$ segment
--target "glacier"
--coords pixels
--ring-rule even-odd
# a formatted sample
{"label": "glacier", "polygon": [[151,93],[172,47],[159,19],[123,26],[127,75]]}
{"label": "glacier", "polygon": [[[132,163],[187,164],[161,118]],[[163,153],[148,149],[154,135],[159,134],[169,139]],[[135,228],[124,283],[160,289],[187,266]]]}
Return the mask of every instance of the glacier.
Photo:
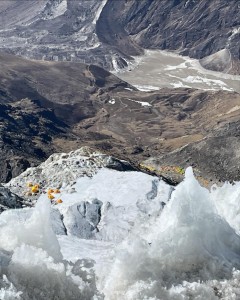
{"label": "glacier", "polygon": [[[240,183],[226,183],[221,186],[214,185],[209,189],[202,187],[194,176],[192,168],[188,168],[185,173],[185,179],[174,188],[158,178],[138,171],[121,171],[107,167],[109,158],[95,154],[87,155],[80,151],[68,155],[55,155],[48,162],[50,169],[40,167],[31,170],[10,182],[9,187],[22,180],[36,176],[40,177],[46,174],[55,179],[58,173],[64,175],[60,195],[63,202],[59,204],[51,203],[44,191],[32,207],[5,210],[0,216],[0,299],[81,299],[134,300],[149,299],[153,300],[218,299],[240,299]],[[78,172],[75,161],[80,161]],[[71,174],[71,180],[67,180],[67,174]],[[49,182],[54,183],[49,177]]]}

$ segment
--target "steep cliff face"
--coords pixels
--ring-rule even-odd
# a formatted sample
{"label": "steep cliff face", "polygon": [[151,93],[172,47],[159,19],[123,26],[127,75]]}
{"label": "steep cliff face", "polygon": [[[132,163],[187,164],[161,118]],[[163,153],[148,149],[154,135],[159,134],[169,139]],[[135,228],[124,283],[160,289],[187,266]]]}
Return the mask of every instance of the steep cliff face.
{"label": "steep cliff face", "polygon": [[1,170],[0,179],[1,182],[7,181],[16,176],[31,165],[41,161],[42,159],[46,158],[54,151],[54,147],[52,144],[53,137],[59,137],[66,138],[67,125],[65,124],[57,118],[52,110],[41,107],[36,101],[32,101],[28,99],[24,99],[10,104],[0,104],[0,149],[1,157],[0,166]]}
{"label": "steep cliff face", "polygon": [[[203,66],[222,71],[226,71],[234,73],[239,73],[240,46],[239,42],[240,34],[240,6],[238,0],[216,0],[204,1],[186,0],[182,1],[174,0],[144,0],[140,1],[132,0],[109,0],[105,6],[97,23],[97,32],[100,40],[111,45],[114,43],[119,47],[129,54],[133,53],[132,49],[127,49],[127,47],[121,47],[122,41],[131,39],[132,44],[135,43],[144,48],[173,50],[185,55],[199,59],[201,59],[225,49],[231,59],[222,65],[219,61],[209,64],[205,61]],[[223,53],[219,53],[220,57],[225,61]],[[111,25],[106,30],[106,24]]]}
{"label": "steep cliff face", "polygon": [[201,61],[204,67],[216,70],[239,74],[240,70],[239,60],[240,56],[239,40],[240,34],[240,8],[238,0],[213,0],[207,1],[185,0],[140,0],[102,0],[97,1],[91,0],[86,1],[60,0],[24,1],[7,0],[0,2],[0,48],[29,58],[64,61],[78,61],[97,64],[107,69],[122,68],[131,60],[131,56],[142,54],[144,48],[151,49],[164,49],[176,51],[184,55],[200,59],[211,56]]}
{"label": "steep cliff face", "polygon": [[[234,73],[239,73],[239,69],[240,50],[239,46],[240,30],[240,12],[239,1],[235,0],[226,1],[222,0],[201,1],[189,0],[180,1],[174,0],[145,0],[139,1],[131,0],[127,1],[121,0],[119,1],[109,0],[104,8],[102,13],[97,23],[97,32],[100,40],[109,44],[115,43],[120,48],[123,43],[122,40],[128,41],[131,37],[131,43],[135,43],[144,48],[173,50],[185,55],[199,59],[218,53],[218,57],[212,57],[211,59],[203,61],[203,65],[212,69]],[[126,53],[131,54],[133,50],[122,47]],[[111,24],[106,31],[105,28],[106,24]],[[217,53],[225,48],[225,52]],[[118,32],[121,27],[121,33]],[[228,55],[226,60],[226,52]]]}

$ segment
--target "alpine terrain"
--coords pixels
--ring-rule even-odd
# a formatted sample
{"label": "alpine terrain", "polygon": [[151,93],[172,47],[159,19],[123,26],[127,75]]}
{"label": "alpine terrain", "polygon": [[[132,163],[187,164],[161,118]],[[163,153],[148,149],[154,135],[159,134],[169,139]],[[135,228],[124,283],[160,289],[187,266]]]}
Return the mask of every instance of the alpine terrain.
{"label": "alpine terrain", "polygon": [[0,271],[0,300],[7,300],[194,300],[240,300],[240,143],[240,4],[238,0],[41,0],[1,0],[0,5]]}

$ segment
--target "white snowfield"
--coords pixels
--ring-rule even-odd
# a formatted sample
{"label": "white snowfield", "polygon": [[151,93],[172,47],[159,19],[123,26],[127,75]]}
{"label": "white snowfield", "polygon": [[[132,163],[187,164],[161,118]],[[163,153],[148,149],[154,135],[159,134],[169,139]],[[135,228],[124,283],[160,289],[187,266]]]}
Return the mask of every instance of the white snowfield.
{"label": "white snowfield", "polygon": [[[61,0],[58,2],[53,4],[49,13],[45,18],[46,19],[54,19],[64,14],[67,10],[67,0]],[[47,4],[49,5],[48,2]]]}
{"label": "white snowfield", "polygon": [[[148,299],[175,300],[196,299],[201,300],[240,299],[240,183],[226,183],[221,187],[213,186],[210,191],[200,186],[194,176],[191,168],[186,169],[185,180],[174,189],[157,178],[137,171],[119,171],[106,168],[107,164],[101,168],[87,162],[94,154],[85,155],[85,164],[72,168],[74,181],[70,180],[65,186],[62,181],[61,194],[57,195],[62,199],[62,203],[53,206],[45,193],[40,196],[35,207],[5,211],[0,216],[0,299],[76,299],[139,300]],[[48,172],[51,180],[55,175],[54,163],[59,162],[60,155],[52,157],[52,163],[40,172],[39,167],[31,170],[34,182],[37,172],[39,177]],[[73,167],[75,162],[83,159],[83,151],[72,152],[66,159],[71,158]],[[57,165],[64,182],[71,169],[70,163],[67,169],[65,160],[63,168]],[[22,175],[14,180],[15,184],[25,177]],[[82,174],[77,168],[86,170]],[[64,177],[64,167],[67,171]],[[106,156],[101,157],[106,160]]]}

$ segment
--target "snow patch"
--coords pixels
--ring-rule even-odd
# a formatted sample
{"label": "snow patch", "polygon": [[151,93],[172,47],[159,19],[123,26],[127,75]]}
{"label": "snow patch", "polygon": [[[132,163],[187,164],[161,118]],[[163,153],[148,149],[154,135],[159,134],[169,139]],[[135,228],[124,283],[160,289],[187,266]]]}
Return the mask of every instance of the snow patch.
{"label": "snow patch", "polygon": [[191,88],[191,86],[185,84],[184,82],[191,84],[195,84],[196,83],[202,85],[202,88],[200,89],[207,90],[219,90],[234,91],[234,90],[221,80],[215,79],[211,79],[207,78],[204,76],[188,76],[187,78],[183,78],[170,74],[167,75],[170,77],[171,77],[179,79],[181,81],[170,83],[174,88],[179,88],[184,87]]}
{"label": "snow patch", "polygon": [[151,107],[152,105],[148,102],[139,101],[131,99],[127,98],[129,99],[125,99],[136,103],[138,103],[142,106],[144,107],[145,106]]}
{"label": "snow patch", "polygon": [[[110,241],[114,242],[123,240],[132,228],[138,215],[143,213],[144,215],[150,213],[155,209],[161,209],[160,193],[162,196],[162,191],[171,187],[164,185],[155,178],[140,172],[120,172],[103,168],[96,174],[92,178],[86,177],[79,178],[72,187],[75,191],[74,193],[62,192],[61,198],[64,202],[56,206],[63,217],[63,222],[69,236],[77,236],[83,238],[95,238],[99,240]],[[96,208],[97,203],[101,204],[99,206],[101,218],[99,220],[99,214]],[[42,195],[40,198],[48,202],[47,195]],[[148,198],[154,188],[155,193],[150,200]],[[117,192],[121,189],[121,193]]]}
{"label": "snow patch", "polygon": [[230,47],[230,44],[232,40],[236,34],[240,33],[240,27],[237,27],[232,30],[231,34],[228,39],[227,44],[227,45],[225,46]]}
{"label": "snow patch", "polygon": [[160,87],[153,86],[149,85],[132,85],[135,87],[140,91],[144,91],[148,92],[151,91],[155,91],[160,90]]}
{"label": "snow patch", "polygon": [[[1,228],[0,233],[0,242],[1,248],[7,251],[12,251],[22,244],[37,246],[45,251],[52,257],[57,261],[61,260],[62,256],[60,250],[60,248],[55,235],[51,229],[50,212],[51,209],[50,202],[45,200],[39,200],[33,212],[29,217],[23,224],[23,216],[18,214],[22,210],[17,210],[14,218],[14,211],[9,210],[1,214],[0,223]],[[8,236],[8,239],[5,237]]]}
{"label": "snow patch", "polygon": [[118,66],[118,65],[117,61],[115,57],[112,58],[112,63],[114,72],[118,72],[120,69]]}
{"label": "snow patch", "polygon": [[[16,210],[7,212],[0,215],[0,242],[1,246],[0,253],[0,283],[3,287],[0,291],[0,299],[22,299],[26,300],[35,299],[53,299],[55,298],[63,300],[68,299],[91,299],[95,294],[96,299],[103,299],[98,294],[95,284],[94,276],[91,278],[91,271],[85,279],[87,268],[83,266],[86,261],[80,263],[79,259],[74,265],[62,260],[62,256],[57,238],[52,229],[50,221],[50,213],[51,209],[49,200],[44,199],[40,199],[37,204],[35,209],[29,210],[30,214],[24,220],[21,215],[23,210]],[[1,278],[6,278],[5,283],[1,282]]]}
{"label": "snow patch", "polygon": [[210,79],[199,76],[188,76],[187,78],[183,79],[185,82],[194,83],[205,83],[210,86],[218,86],[225,87],[227,86],[223,81],[219,80]]}
{"label": "snow patch", "polygon": [[109,100],[110,105],[111,104],[115,104],[116,103],[115,99],[110,99],[112,100]]}
{"label": "snow patch", "polygon": [[64,14],[67,10],[67,0],[60,0],[60,2],[56,3],[54,3],[50,10],[45,18],[46,19],[54,19]]}
{"label": "snow patch", "polygon": [[173,71],[174,70],[187,68],[187,62],[184,62],[178,65],[174,66],[169,65],[164,68],[165,71]]}
{"label": "snow patch", "polygon": [[240,106],[238,105],[236,106],[235,106],[228,111],[227,110],[226,114],[230,114],[231,113],[239,110],[240,108]]}
{"label": "snow patch", "polygon": [[187,85],[180,81],[178,82],[174,82],[170,84],[175,88],[189,88],[191,87]]}
{"label": "snow patch", "polygon": [[101,13],[108,0],[101,0],[102,2],[99,7],[96,13],[94,20],[91,22],[95,25],[100,16]]}

